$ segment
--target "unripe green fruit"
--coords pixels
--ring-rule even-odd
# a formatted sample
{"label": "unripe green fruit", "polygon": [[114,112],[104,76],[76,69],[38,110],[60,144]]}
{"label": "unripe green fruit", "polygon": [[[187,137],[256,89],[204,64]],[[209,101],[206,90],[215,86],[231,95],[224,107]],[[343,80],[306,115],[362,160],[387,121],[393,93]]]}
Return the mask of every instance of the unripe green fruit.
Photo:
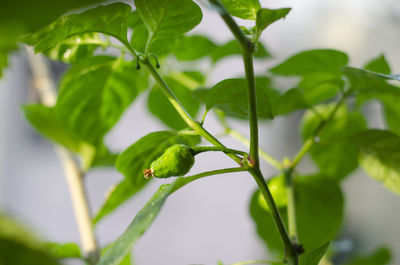
{"label": "unripe green fruit", "polygon": [[[279,176],[277,177],[271,178],[267,183],[271,193],[276,205],[278,208],[282,208],[287,206],[287,197],[285,181],[284,176]],[[262,194],[260,193],[259,192],[258,201],[259,205],[264,209],[268,211],[270,211],[270,209]]]}
{"label": "unripe green fruit", "polygon": [[195,161],[191,148],[185,145],[179,144],[175,144],[167,149],[159,158],[152,162],[150,170],[144,170],[145,177],[154,176],[160,178],[166,178],[174,176],[182,176],[189,172],[193,165]]}

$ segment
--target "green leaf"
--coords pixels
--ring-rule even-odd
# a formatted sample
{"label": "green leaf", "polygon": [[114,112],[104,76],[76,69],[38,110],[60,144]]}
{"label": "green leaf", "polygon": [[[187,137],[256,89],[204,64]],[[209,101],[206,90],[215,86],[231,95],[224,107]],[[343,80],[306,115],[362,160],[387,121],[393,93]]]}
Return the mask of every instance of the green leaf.
{"label": "green leaf", "polygon": [[193,175],[195,176],[177,178],[172,184],[162,185],[146,204],[138,213],[125,231],[111,246],[101,258],[98,265],[116,265],[129,253],[130,253],[136,242],[143,233],[147,230],[159,213],[167,197],[177,190],[191,182],[202,177],[201,175]]}
{"label": "green leaf", "polygon": [[328,249],[330,242],[328,242],[317,248],[311,251],[307,251],[301,255],[299,261],[299,265],[318,265],[320,261]]}
{"label": "green leaf", "polygon": [[101,56],[97,56],[73,65],[65,75],[62,81],[57,103],[56,108],[60,115],[70,128],[84,140],[95,145],[99,144],[104,136],[116,123],[124,111],[147,85],[147,72],[136,70],[136,62],[124,62],[121,58],[117,59],[113,57]]}
{"label": "green leaf", "polygon": [[258,10],[261,8],[260,4],[258,0],[221,0],[222,3],[231,15],[238,17],[243,19],[254,20],[256,19]]}
{"label": "green leaf", "polygon": [[303,75],[301,81],[297,86],[303,91],[304,97],[306,102],[311,106],[324,101],[334,98],[340,90],[344,85],[344,81],[339,73],[327,72],[311,72],[311,73]]}
{"label": "green leaf", "polygon": [[389,75],[391,72],[391,71],[390,67],[383,54],[378,57],[372,60],[365,65],[364,68],[367,70],[380,73]]}
{"label": "green leaf", "polygon": [[316,50],[310,50],[299,53],[291,57],[282,63],[270,69],[271,72],[278,75],[289,76],[302,76],[314,72],[339,72],[341,67],[346,65],[348,62],[348,56],[344,53],[340,51],[327,49],[318,49]]}
{"label": "green leaf", "polygon": [[131,12],[131,7],[124,3],[115,3],[104,6],[100,6],[86,11],[80,14],[72,14],[58,18],[55,22],[34,33],[26,35],[22,38],[22,41],[34,47],[36,52],[42,52],[73,36],[91,32],[95,32],[107,34],[116,38],[124,44],[128,44],[127,35],[127,19]]}
{"label": "green leaf", "polygon": [[369,175],[374,179],[383,183],[386,188],[397,194],[400,194],[400,136],[388,131],[373,129],[375,130],[367,130],[359,133],[350,138],[351,143],[358,148],[359,152],[360,165],[366,172]]}
{"label": "green leaf", "polygon": [[375,252],[368,256],[358,257],[354,258],[349,262],[345,264],[347,265],[386,265],[390,263],[391,259],[391,253],[389,249],[385,247],[378,248]]}
{"label": "green leaf", "polygon": [[68,258],[82,258],[82,255],[80,249],[78,245],[74,243],[66,243],[62,244],[53,242],[49,242],[45,244],[48,251],[53,257],[61,259]]}
{"label": "green leaf", "polygon": [[273,112],[274,116],[283,115],[297,110],[304,109],[308,108],[308,105],[304,97],[304,95],[302,91],[298,89],[291,89],[287,91],[276,100],[273,104]]}
{"label": "green leaf", "polygon": [[159,40],[175,38],[189,31],[201,22],[202,16],[201,9],[193,1],[189,0],[135,0],[134,2],[138,13],[150,34],[149,36],[148,43],[149,45],[154,40]]}
{"label": "green leaf", "polygon": [[[319,168],[320,172],[326,176],[340,181],[358,167],[358,157],[356,149],[347,143],[347,138],[356,133],[366,129],[366,123],[364,117],[358,112],[349,112],[345,106],[341,106],[336,114],[329,123],[328,122],[319,135],[318,142],[314,144],[310,151],[312,158]],[[302,122],[302,134],[304,141],[311,138],[321,122],[320,117],[310,110],[304,116]],[[334,104],[318,106],[315,110],[325,119],[328,118],[334,107]]]}
{"label": "green leaf", "polygon": [[143,170],[149,167],[153,161],[163,154],[164,150],[175,144],[185,144],[189,146],[194,146],[200,142],[200,138],[196,136],[183,135],[173,131],[160,131],[148,134],[137,141],[120,154],[116,163],[116,167],[125,177],[125,179],[116,185],[109,191],[106,199],[101,208],[96,215],[93,222],[96,223],[117,208],[127,200],[133,196],[145,186],[148,182],[143,175]]}
{"label": "green leaf", "polygon": [[[171,128],[177,130],[185,129],[187,125],[170,102],[162,91],[160,86],[157,83],[151,90],[148,96],[148,107],[151,113],[159,119],[166,125]],[[200,104],[199,100],[195,97],[190,88],[186,86],[172,78],[166,76],[165,80],[171,89],[192,117],[195,117],[198,112]]]}
{"label": "green leaf", "polygon": [[132,197],[144,187],[148,183],[144,182],[137,185],[133,185],[131,180],[125,179],[113,186],[111,188],[106,194],[105,200],[103,204],[96,214],[93,220],[93,224],[97,224],[100,220],[106,216],[111,213],[126,201]]}
{"label": "green leaf", "polygon": [[[296,177],[294,180],[294,189],[296,201],[295,201],[297,225],[299,241],[304,247],[307,253],[319,247],[326,242],[334,239],[340,227],[343,214],[343,195],[337,182],[319,175],[312,176]],[[252,197],[250,208],[250,213],[255,222],[259,236],[265,241],[269,251],[279,258],[283,257],[283,244],[274,224],[273,219],[270,213],[264,209],[260,203],[258,191]],[[283,220],[287,225],[287,217],[286,208],[279,209]]]}
{"label": "green leaf", "polygon": [[[248,107],[247,84],[246,79],[237,78],[235,79],[225,79],[217,84],[208,92],[206,106],[208,112],[212,107],[223,111],[229,116],[244,119],[248,119]],[[266,119],[274,118],[271,103],[277,96],[277,92],[273,90],[269,87],[270,80],[267,78],[259,78],[255,81],[257,82],[257,87],[256,91],[257,95],[258,117]]]}
{"label": "green leaf", "polygon": [[55,109],[37,104],[39,105],[28,105],[23,107],[24,115],[33,126],[37,130],[46,137],[55,142],[62,145],[72,151],[76,152],[80,152],[84,143],[76,134],[71,131],[65,122]]}
{"label": "green leaf", "polygon": [[396,80],[400,81],[400,75],[387,75],[374,72],[366,70],[353,67],[343,67],[342,70],[343,74],[347,77],[351,85],[350,89],[355,90],[363,90],[363,92],[368,91],[386,93],[399,93],[398,88],[390,85],[384,81],[391,80]]}
{"label": "green leaf", "polygon": [[75,63],[80,60],[89,58],[89,57],[93,56],[94,51],[101,45],[106,43],[101,40],[98,34],[94,33],[87,33],[85,34],[77,35],[60,42],[56,45],[49,49],[43,52],[52,60],[57,60],[68,63]]}
{"label": "green leaf", "polygon": [[184,36],[178,41],[173,53],[178,60],[187,61],[192,60],[196,60],[208,56],[212,50],[216,48],[216,44],[206,37],[199,35],[194,35],[190,36]]}
{"label": "green leaf", "polygon": [[290,12],[291,8],[273,9],[261,8],[263,9],[258,10],[257,14],[256,23],[256,39],[258,39],[263,31],[270,25],[278,20],[279,20],[286,17],[289,12]]}
{"label": "green leaf", "polygon": [[[239,44],[236,40],[231,40],[222,45],[218,46],[211,52],[211,56],[213,63],[215,63],[220,60],[227,57],[235,55],[241,55],[242,51]],[[257,42],[256,47],[256,52],[254,53],[254,57],[257,58],[266,58],[271,56],[261,42]]]}
{"label": "green leaf", "polygon": [[30,234],[28,230],[17,223],[8,217],[0,213],[0,264],[25,265],[57,265],[59,264],[47,251],[43,244]]}

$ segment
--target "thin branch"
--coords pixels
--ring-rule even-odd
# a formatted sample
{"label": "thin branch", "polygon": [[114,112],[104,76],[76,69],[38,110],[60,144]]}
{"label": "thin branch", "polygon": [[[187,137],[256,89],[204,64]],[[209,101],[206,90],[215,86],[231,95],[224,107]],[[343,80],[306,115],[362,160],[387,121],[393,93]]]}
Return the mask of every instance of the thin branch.
{"label": "thin branch", "polygon": [[[82,173],[77,162],[69,151],[60,146],[54,146],[57,154],[62,162],[72,201],[76,219],[78,226],[82,244],[83,251],[87,257],[89,264],[94,265],[97,263],[99,256],[99,248],[94,234],[87,196],[85,191],[82,177]],[[37,90],[43,104],[50,107],[55,105],[57,97],[56,95],[54,82],[51,77],[48,67],[44,59],[41,55],[35,55],[32,48],[27,47],[27,53],[32,72],[34,84]]]}

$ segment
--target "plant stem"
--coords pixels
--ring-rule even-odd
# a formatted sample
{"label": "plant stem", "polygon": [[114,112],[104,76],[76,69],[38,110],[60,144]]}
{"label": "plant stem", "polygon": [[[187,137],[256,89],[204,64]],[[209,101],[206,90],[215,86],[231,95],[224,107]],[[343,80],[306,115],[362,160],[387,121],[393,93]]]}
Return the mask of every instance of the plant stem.
{"label": "plant stem", "polygon": [[227,154],[231,153],[232,154],[237,154],[242,156],[245,157],[247,156],[247,153],[242,151],[228,148],[224,147],[206,146],[195,146],[197,147],[192,147],[192,148],[194,155],[196,155],[203,152],[215,151],[219,151],[223,152]]}
{"label": "plant stem", "polygon": [[[218,147],[226,148],[221,142],[220,142],[206,130],[198,122],[193,119],[180,102],[171,90],[165,81],[151,63],[147,57],[140,59],[144,65],[149,69],[150,73],[156,81],[160,86],[163,92],[182,118],[183,118],[187,125],[201,136],[207,140],[212,144]],[[226,154],[229,156],[235,161],[239,164],[241,164],[241,158],[233,154]]]}
{"label": "plant stem", "polygon": [[295,246],[291,240],[289,236],[280,214],[265,180],[260,170],[253,168],[252,167],[249,171],[255,180],[260,190],[270,209],[277,229],[284,244],[287,257],[290,265],[298,265],[298,256],[299,254],[295,248]]}
{"label": "plant stem", "polygon": [[[70,192],[76,219],[82,243],[82,247],[90,265],[94,265],[97,263],[99,256],[99,248],[95,237],[90,214],[89,205],[83,183],[82,174],[77,163],[70,152],[60,146],[55,146],[55,149],[63,165],[66,178]],[[37,89],[40,98],[43,104],[52,107],[56,102],[57,97],[56,95],[54,82],[51,77],[48,67],[42,55],[35,55],[32,48],[27,47],[27,52],[28,58],[32,71],[34,84]]]}
{"label": "plant stem", "polygon": [[290,166],[290,167],[293,171],[295,168],[302,159],[305,156],[316,141],[316,139],[320,133],[326,125],[328,123],[332,120],[342,104],[344,103],[346,99],[349,94],[344,94],[341,98],[336,104],[334,108],[327,118],[322,120],[316,129],[311,137],[306,140],[300,150],[293,159]]}
{"label": "plant stem", "polygon": [[287,257],[290,265],[297,265],[299,255],[301,254],[296,247],[297,244],[292,242],[287,232],[284,224],[265,180],[259,167],[259,152],[258,129],[257,104],[256,97],[256,85],[254,73],[253,59],[254,45],[244,34],[243,32],[219,0],[208,0],[214,5],[215,5],[220,15],[239,43],[241,47],[247,83],[248,95],[248,101],[250,128],[250,141],[249,162],[254,167],[249,169],[249,171],[254,178],[270,209],[277,229],[284,244]]}
{"label": "plant stem", "polygon": [[[225,117],[223,113],[217,110],[216,109],[216,114],[221,123],[225,130],[226,134],[237,140],[247,147],[250,147],[250,142],[244,135],[232,128],[230,128],[226,121]],[[280,170],[282,169],[282,164],[276,159],[271,155],[264,150],[260,148],[259,149],[259,153],[261,158],[263,159],[272,166]]]}
{"label": "plant stem", "polygon": [[295,202],[294,195],[292,171],[293,170],[289,169],[287,170],[283,170],[285,178],[286,190],[288,203],[287,204],[288,225],[289,235],[292,240],[292,241],[297,242],[298,238],[297,228],[296,215]]}

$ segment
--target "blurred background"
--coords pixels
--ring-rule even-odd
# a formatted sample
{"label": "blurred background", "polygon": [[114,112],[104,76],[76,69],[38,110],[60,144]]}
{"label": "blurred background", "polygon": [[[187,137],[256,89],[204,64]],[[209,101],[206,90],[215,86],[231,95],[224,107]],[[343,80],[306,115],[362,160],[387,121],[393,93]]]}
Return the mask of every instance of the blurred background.
{"label": "blurred background", "polygon": [[[250,259],[262,259],[266,257],[265,248],[256,233],[255,226],[248,213],[249,198],[256,187],[253,179],[239,173],[199,180],[179,191],[170,198],[152,226],[140,240],[133,253],[137,265],[161,265],[214,264],[219,260],[227,264]],[[62,167],[51,145],[34,131],[23,118],[21,106],[32,99],[30,71],[24,52],[17,52],[10,58],[10,65],[0,83],[0,208],[21,220],[47,241],[79,242],[79,236]],[[278,1],[260,1],[263,7],[274,8],[291,7],[292,11],[285,20],[275,23],[264,33],[262,40],[274,58],[265,62],[256,61],[256,71],[261,73],[279,61],[301,50],[317,48],[334,48],[348,53],[351,59],[350,65],[359,66],[382,53],[386,56],[394,73],[400,73],[400,35],[398,31],[400,23],[400,2],[396,0],[302,0],[282,0]],[[400,229],[400,198],[385,189],[377,182],[370,179],[359,170],[345,180],[342,185],[346,199],[346,213],[341,232],[340,239],[351,240],[350,247],[366,254],[383,245],[388,245],[394,256],[392,264],[400,265]],[[163,125],[146,110],[146,94],[142,95],[126,112],[115,128],[107,137],[107,145],[114,151],[121,151],[139,138],[152,131],[164,129]],[[297,127],[302,113],[296,113],[288,117],[279,118],[268,124],[260,124],[260,145],[279,159],[294,155],[302,143]],[[99,241],[103,244],[109,243],[122,233],[135,215],[163,181],[157,180],[148,185],[142,192],[100,223],[96,229]],[[99,208],[108,188],[122,179],[122,175],[112,169],[102,169],[90,173],[85,180],[93,213]],[[225,25],[216,13],[203,8],[204,14],[203,22],[192,32],[206,34],[219,44],[232,38]],[[230,57],[217,65],[212,77],[213,84],[225,78],[243,74],[242,59]],[[231,167],[232,163],[221,155],[200,156],[192,172],[201,172],[203,168]],[[369,114],[369,124],[378,128],[382,126],[378,105],[370,104],[364,111]],[[217,134],[222,129],[214,118],[209,118],[204,126]],[[66,67],[59,63],[50,63],[56,79]],[[306,159],[301,165],[299,172],[309,173],[314,172],[311,163]],[[233,121],[232,125],[244,134],[248,134],[246,123]],[[223,141],[232,147],[245,148],[233,140],[227,138]],[[276,173],[272,168],[262,165],[266,176],[271,176]]]}

